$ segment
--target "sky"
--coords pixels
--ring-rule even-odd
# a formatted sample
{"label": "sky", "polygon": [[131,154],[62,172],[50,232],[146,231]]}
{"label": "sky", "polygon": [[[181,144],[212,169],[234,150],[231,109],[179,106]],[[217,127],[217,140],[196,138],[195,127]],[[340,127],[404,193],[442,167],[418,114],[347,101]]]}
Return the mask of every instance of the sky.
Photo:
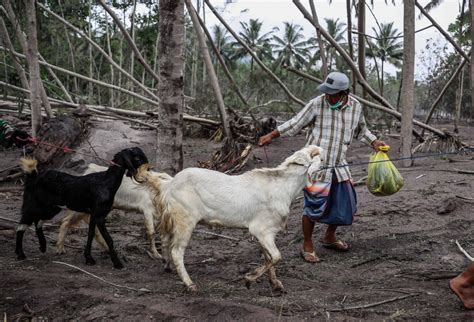
{"label": "sky", "polygon": [[[304,34],[308,37],[314,36],[314,28],[303,16],[291,0],[233,0],[233,3],[227,4],[224,9],[225,0],[210,0],[214,7],[221,9],[220,14],[235,31],[240,31],[239,21],[249,21],[249,19],[258,19],[263,22],[263,28],[266,33],[276,26],[283,30],[283,22],[291,22],[301,25],[304,29]],[[401,0],[396,0],[396,6],[392,5],[390,0],[386,5],[384,0],[374,0],[373,12],[379,22],[394,22],[394,26],[403,33],[403,6]],[[324,18],[339,18],[342,22],[347,22],[346,15],[346,0],[333,0],[330,5],[328,0],[314,0],[316,9],[320,23],[325,27]],[[458,0],[444,0],[440,6],[432,10],[430,14],[445,31],[448,25],[454,21],[459,12],[459,5]],[[416,34],[415,39],[417,60],[416,77],[419,78],[425,71],[420,63],[419,56],[426,43],[427,39],[431,38],[444,42],[443,36],[433,27]],[[371,27],[376,27],[376,23],[370,11],[366,10],[366,34],[375,35]],[[418,19],[420,11],[416,9],[415,29],[417,30],[432,24],[425,18]],[[209,28],[219,22],[208,8],[205,13],[206,24]],[[303,3],[310,13],[309,1],[305,0],[301,0],[302,5]],[[394,74],[395,68],[388,67],[386,72]],[[425,5],[430,1],[424,0],[418,0],[421,5]],[[353,24],[356,23],[353,13]]]}

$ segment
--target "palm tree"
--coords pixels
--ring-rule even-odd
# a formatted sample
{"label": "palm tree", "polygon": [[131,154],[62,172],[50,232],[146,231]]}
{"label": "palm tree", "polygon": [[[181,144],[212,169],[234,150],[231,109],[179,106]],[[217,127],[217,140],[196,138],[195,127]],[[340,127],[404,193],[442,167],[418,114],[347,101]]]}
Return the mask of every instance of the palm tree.
{"label": "palm tree", "polygon": [[183,126],[184,85],[182,76],[184,71],[184,54],[185,32],[184,0],[161,0],[159,3],[159,10],[160,16],[158,25],[160,37],[158,44],[159,60],[160,71],[159,69],[160,82],[157,87],[157,93],[161,100],[158,110],[158,119],[156,153],[157,159],[160,163],[160,169],[168,173],[175,174],[181,170],[183,166],[183,152],[182,148]]}
{"label": "palm tree", "polygon": [[306,64],[309,53],[310,42],[308,40],[304,40],[304,36],[302,33],[303,29],[300,25],[287,22],[284,22],[284,33],[282,38],[276,35],[273,36],[274,43],[272,46],[277,57],[275,64],[281,66],[290,66],[299,69]]}
{"label": "palm tree", "polygon": [[391,23],[380,23],[380,30],[373,28],[376,37],[375,41],[370,41],[370,45],[366,51],[366,55],[375,59],[379,59],[381,63],[381,74],[380,93],[383,97],[384,79],[384,65],[386,62],[391,64],[400,69],[403,56],[403,44],[399,37],[401,37],[401,33],[398,29],[393,27],[394,23],[390,22]]}
{"label": "palm tree", "polygon": [[[337,19],[325,18],[326,23],[327,25],[326,29],[333,39],[340,44],[345,44],[345,39],[346,25],[344,22],[340,22],[338,17]],[[333,59],[337,67],[339,67],[337,61],[337,52],[335,48],[330,44],[328,42],[326,46],[327,54],[328,67],[331,71]]]}
{"label": "palm tree", "polygon": [[[262,27],[262,23],[257,19],[250,19],[248,23],[246,22],[240,22],[243,31],[239,32],[239,36],[256,55],[260,60],[267,58],[272,58],[272,53],[270,43],[271,35],[273,31],[268,32],[262,35],[261,32]],[[240,59],[245,57],[250,56],[244,47],[241,46],[238,42],[234,42],[233,45],[235,49],[236,49],[234,53],[233,58]],[[253,71],[253,65],[254,61],[251,56],[251,71]]]}
{"label": "palm tree", "polygon": [[229,38],[227,29],[220,25],[215,25],[212,27],[213,41],[215,46],[220,54],[223,58],[227,65],[231,62],[230,58],[232,54],[232,44],[230,41],[230,36]]}

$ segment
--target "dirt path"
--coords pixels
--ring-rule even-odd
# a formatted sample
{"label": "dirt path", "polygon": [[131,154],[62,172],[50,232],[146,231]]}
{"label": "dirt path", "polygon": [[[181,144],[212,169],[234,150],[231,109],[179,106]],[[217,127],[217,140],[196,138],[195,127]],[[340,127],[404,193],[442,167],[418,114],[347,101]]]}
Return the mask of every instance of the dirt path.
{"label": "dirt path", "polygon": [[[103,319],[139,320],[146,319],[242,320],[349,319],[472,320],[472,312],[466,311],[448,288],[448,280],[467,267],[468,261],[458,250],[454,242],[457,238],[469,253],[474,254],[473,203],[459,199],[456,195],[474,198],[472,175],[442,171],[457,168],[474,170],[472,155],[455,157],[468,162],[451,163],[446,159],[426,159],[417,161],[414,168],[400,169],[407,182],[401,192],[389,197],[373,197],[364,186],[357,187],[359,210],[354,226],[340,229],[339,236],[350,244],[352,250],[343,254],[323,249],[319,243],[324,228],[318,225],[315,233],[316,251],[324,261],[315,265],[304,263],[298,254],[302,237],[300,225],[303,199],[299,199],[293,204],[288,231],[277,236],[277,244],[284,257],[277,269],[278,276],[288,290],[284,296],[273,296],[266,278],[248,290],[239,278],[262,262],[257,242],[245,231],[222,229],[213,231],[239,239],[236,241],[195,232],[185,257],[188,272],[201,289],[200,294],[187,294],[176,273],[165,273],[160,262],[146,256],[147,245],[142,217],[137,214],[114,211],[108,218],[110,232],[127,269],[113,270],[109,256],[96,248],[94,254],[97,260],[97,266],[86,266],[82,255],[87,233],[83,226],[67,235],[67,255],[56,255],[52,241],[44,255],[39,252],[34,232],[28,232],[25,237],[26,261],[18,262],[14,255],[14,225],[0,219],[0,313],[10,321],[22,318],[75,319]],[[279,140],[267,148],[268,165],[275,165],[304,144],[304,136]],[[18,220],[21,203],[21,190],[0,193],[0,216]],[[186,165],[190,166],[198,160],[204,160],[213,147],[204,139],[187,139],[185,148]],[[52,261],[59,261],[75,265],[114,283],[136,288],[146,288],[152,292],[136,292],[107,285],[83,273]],[[370,151],[360,143],[354,142],[348,161],[366,160]],[[1,152],[0,170],[10,166],[19,156],[19,151]],[[264,150],[256,149],[248,168],[267,166]],[[474,145],[474,129],[465,127],[463,131],[466,140]],[[153,137],[146,134],[143,146],[151,154]],[[364,166],[352,168],[355,180],[365,175]],[[50,226],[45,229],[47,236],[56,238],[58,226]],[[344,308],[374,304],[383,301],[388,303],[358,309],[337,311]],[[386,139],[393,145],[396,151],[396,142]]]}

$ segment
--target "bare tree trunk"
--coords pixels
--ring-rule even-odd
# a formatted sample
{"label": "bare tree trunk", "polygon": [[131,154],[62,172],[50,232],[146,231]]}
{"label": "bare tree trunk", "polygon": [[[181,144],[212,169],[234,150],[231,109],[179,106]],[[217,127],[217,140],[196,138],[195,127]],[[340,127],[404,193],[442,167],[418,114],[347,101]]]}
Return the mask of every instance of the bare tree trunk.
{"label": "bare tree trunk", "polygon": [[[470,0],[469,3],[469,7],[471,27],[471,48],[470,53],[472,58],[474,55],[474,4],[474,0]],[[471,115],[472,118],[472,112],[474,109],[474,64],[470,64],[470,77],[471,97],[471,109],[470,107]]]}
{"label": "bare tree trunk", "polygon": [[455,133],[459,133],[459,126],[461,110],[462,106],[462,102],[464,79],[464,69],[462,69],[458,79],[459,84],[458,86],[458,90],[456,91],[455,104],[455,110],[454,127],[454,131]]}
{"label": "bare tree trunk", "polygon": [[[347,22],[347,37],[349,53],[350,58],[353,59],[354,57],[353,51],[352,30],[352,14],[351,10],[352,6],[352,1],[350,0],[346,0],[346,4]],[[354,73],[352,71],[352,91],[355,95],[356,91],[356,78]]]}
{"label": "bare tree trunk", "polygon": [[460,73],[467,61],[463,58],[461,63],[460,64],[451,76],[450,78],[444,86],[439,94],[433,103],[425,119],[425,123],[428,124],[432,116],[435,109],[439,103],[449,87]]}
{"label": "bare tree trunk", "polygon": [[[157,73],[158,59],[158,48],[159,38],[160,36],[158,32],[157,33],[157,34],[155,42],[153,57],[153,71],[155,74],[159,74]],[[155,79],[153,76],[152,81],[152,88],[155,88]]]}
{"label": "bare tree trunk", "polygon": [[380,87],[381,91],[381,96],[384,96],[384,61],[382,58],[381,63],[381,89]]}
{"label": "bare tree trunk", "polygon": [[[131,24],[130,28],[131,32],[131,40],[134,45],[135,43],[135,14],[136,10],[137,2],[136,0],[133,0],[133,9],[131,15]],[[134,61],[135,55],[133,49],[131,53],[130,64],[130,73],[133,77],[134,73]],[[131,83],[131,87],[129,89],[133,91],[133,86]]]}
{"label": "bare tree trunk", "polygon": [[225,135],[229,138],[231,138],[232,134],[230,130],[229,122],[226,111],[219,85],[216,73],[215,73],[209,53],[206,43],[206,39],[202,30],[200,24],[197,14],[190,0],[185,0],[186,7],[191,17],[200,47],[200,50],[204,60],[206,69],[209,76],[209,80],[213,89],[215,98],[217,103],[220,116]]}
{"label": "bare tree trunk", "polygon": [[35,0],[24,0],[25,8],[25,13],[27,21],[27,28],[28,50],[26,54],[30,73],[30,94],[32,117],[32,135],[36,136],[41,125],[41,105],[40,82],[41,82],[40,75],[40,70],[38,60],[37,35]]}
{"label": "bare tree trunk", "polygon": [[[27,42],[25,36],[20,28],[19,21],[16,17],[12,8],[8,0],[3,0],[4,6],[7,12],[7,16],[14,27],[16,34],[23,51],[26,56],[27,48]],[[51,108],[43,83],[39,77],[40,81],[38,85],[39,86],[40,96],[46,113],[48,118],[53,117]],[[39,55],[37,52],[37,59]],[[36,30],[35,33],[36,36]]]}
{"label": "bare tree trunk", "polygon": [[326,77],[328,73],[328,63],[326,57],[326,49],[324,45],[324,43],[322,39],[320,30],[320,26],[316,10],[314,4],[313,0],[310,0],[310,4],[313,20],[316,27],[316,31],[318,43],[319,44],[322,67],[321,69],[323,78],[327,78]]}
{"label": "bare tree trunk", "polygon": [[161,99],[161,103],[158,109],[159,113],[157,131],[157,138],[156,159],[160,169],[173,175],[181,170],[183,166],[183,155],[182,144],[183,132],[182,128],[183,124],[184,86],[183,78],[184,68],[184,62],[183,55],[185,39],[184,12],[184,0],[159,0],[159,30],[160,38],[158,46],[158,51],[160,55],[159,62],[159,73],[160,79],[158,85],[158,94]]}
{"label": "bare tree trunk", "polygon": [[[76,72],[75,55],[75,53],[74,48],[70,39],[68,31],[66,26],[64,25],[65,36],[69,47],[69,52],[71,60],[72,70],[74,72]],[[79,89],[78,82],[76,78],[73,78],[74,86],[74,91],[77,95],[79,91]],[[58,0],[59,5],[61,12],[62,17],[64,20],[64,14],[61,2],[61,0]]]}
{"label": "bare tree trunk", "polygon": [[[202,71],[202,84],[206,84],[207,72],[205,65],[206,64],[203,60]],[[203,18],[202,19],[205,25],[206,18],[205,15],[205,6],[203,1],[202,6],[202,14]],[[252,66],[253,68],[253,61],[251,64],[251,71],[253,71]],[[198,9],[198,14],[199,12],[199,7]]]}
{"label": "bare tree trunk", "polygon": [[[108,55],[113,59],[111,47],[111,40],[109,28],[108,19],[107,13],[105,11],[105,15],[106,35],[107,45]],[[112,65],[109,65],[110,69],[110,83],[114,85],[114,69]],[[113,89],[110,89],[110,96],[109,101],[112,107],[114,107],[115,103],[114,102],[114,93]]]}
{"label": "bare tree trunk", "polygon": [[[93,65],[92,46],[90,42],[89,42],[88,46],[89,64],[89,78],[93,79]],[[88,3],[89,7],[88,22],[88,36],[91,40],[92,38],[92,22],[91,24],[92,16],[92,0],[89,0]],[[88,102],[91,104],[93,101],[93,85],[90,81],[88,84]]]}
{"label": "bare tree trunk", "polygon": [[[455,133],[459,133],[459,127],[460,117],[462,105],[463,90],[464,84],[464,69],[462,69],[459,78],[459,83],[458,89],[456,93],[455,117],[454,120],[454,131]],[[458,35],[459,39],[461,39],[463,32],[463,27],[464,15],[465,1],[467,0],[463,0],[462,2],[460,18],[461,23],[459,25]]]}
{"label": "bare tree trunk", "polygon": [[[23,88],[27,90],[29,90],[29,85],[27,77],[24,68],[23,68],[15,54],[15,51],[10,39],[5,23],[2,17],[0,17],[0,36],[2,42],[9,51],[12,59],[13,64],[16,70]],[[7,68],[4,69],[7,70]]]}
{"label": "bare tree trunk", "polygon": [[[411,157],[412,136],[414,107],[414,71],[415,49],[415,39],[414,35],[415,29],[415,0],[404,0],[404,45],[403,43],[404,52],[403,84],[402,89],[403,94],[402,101],[402,107],[403,109],[401,123],[401,153],[402,157]],[[404,166],[408,167],[412,165],[413,161],[408,159],[403,161]]]}
{"label": "bare tree trunk", "polygon": [[[365,43],[365,32],[366,34],[365,25],[366,16],[365,11],[365,0],[359,0],[358,3],[358,66],[361,76],[364,80],[366,79],[365,60],[366,56]],[[366,99],[366,92],[365,88],[362,88],[362,98]],[[364,112],[366,111],[364,108]]]}

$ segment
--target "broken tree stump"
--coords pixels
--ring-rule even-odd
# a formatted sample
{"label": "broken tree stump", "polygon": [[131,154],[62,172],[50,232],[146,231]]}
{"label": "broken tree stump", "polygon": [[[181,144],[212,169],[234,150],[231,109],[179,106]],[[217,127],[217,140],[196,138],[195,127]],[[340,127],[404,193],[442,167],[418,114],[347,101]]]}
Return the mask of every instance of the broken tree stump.
{"label": "broken tree stump", "polygon": [[79,144],[84,130],[84,123],[81,119],[70,116],[59,116],[48,121],[47,123],[43,124],[38,134],[38,138],[40,142],[34,145],[33,156],[41,164],[56,165],[64,159],[65,154],[70,153],[69,149],[73,148]]}

